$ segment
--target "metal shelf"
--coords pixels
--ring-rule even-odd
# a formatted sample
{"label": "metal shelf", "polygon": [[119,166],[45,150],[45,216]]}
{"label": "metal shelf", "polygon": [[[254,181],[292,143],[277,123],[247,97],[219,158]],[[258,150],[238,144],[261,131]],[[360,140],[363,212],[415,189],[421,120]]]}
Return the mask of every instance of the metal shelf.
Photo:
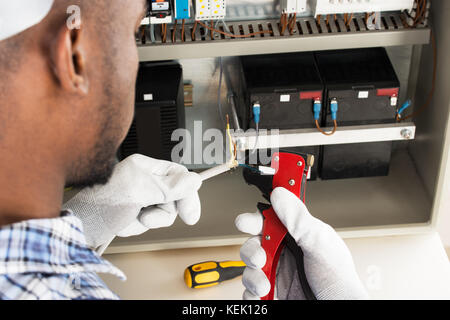
{"label": "metal shelf", "polygon": [[145,37],[138,41],[138,48],[140,61],[151,61],[177,59],[204,58],[276,53],[353,48],[426,44],[430,41],[430,28],[405,28],[402,22],[403,13],[387,13],[382,15],[382,28],[378,30],[368,30],[363,16],[355,16],[347,26],[342,18],[330,19],[328,26],[323,18],[319,23],[312,17],[298,19],[293,35],[286,34],[280,35],[278,20],[264,20],[233,22],[228,24],[230,30],[244,34],[254,31],[273,31],[272,34],[259,35],[249,38],[232,38],[216,33],[212,38],[209,31],[199,25],[193,39],[191,33],[193,25],[186,25],[186,42],[181,42],[180,38],[181,29],[179,24],[177,28],[177,41],[173,44],[170,35],[174,26],[168,26],[168,34],[166,43],[162,43],[160,32],[155,32],[155,43],[151,41],[148,29],[145,33]]}
{"label": "metal shelf", "polygon": [[[261,132],[257,140],[256,132],[236,133],[233,135],[237,142],[238,148],[241,151],[254,149],[265,149],[284,148],[305,146],[330,145],[356,143],[364,143],[388,141],[400,141],[415,140],[416,128],[415,123],[395,123],[393,124],[383,124],[339,127],[335,134],[331,136],[326,136],[321,133],[315,128],[307,129],[281,130],[275,133],[270,131]],[[331,131],[333,128],[324,128],[325,131]]]}

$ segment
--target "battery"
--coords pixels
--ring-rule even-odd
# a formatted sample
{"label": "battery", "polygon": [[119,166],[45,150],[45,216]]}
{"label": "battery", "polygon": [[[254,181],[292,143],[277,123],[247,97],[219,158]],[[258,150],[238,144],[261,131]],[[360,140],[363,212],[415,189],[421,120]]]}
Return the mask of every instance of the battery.
{"label": "battery", "polygon": [[[240,99],[238,110],[240,123],[245,130],[256,127],[253,115],[253,105],[258,102],[261,107],[259,129],[277,129],[281,130],[311,128],[315,127],[313,108],[315,100],[322,100],[324,88],[315,62],[314,54],[310,52],[296,53],[248,56],[240,57],[241,67],[241,82],[239,95]],[[311,154],[319,159],[320,147],[298,147],[288,151]],[[317,176],[317,167],[313,167],[311,175],[313,179]]]}
{"label": "battery", "polygon": [[[378,124],[395,123],[400,86],[399,81],[385,48],[378,48],[357,49],[316,52],[316,61],[325,86],[325,112],[323,112],[322,125],[328,127],[333,127],[333,122],[331,118],[330,101],[336,99],[339,107],[337,115],[337,122],[340,127],[345,126]],[[374,143],[323,146],[321,157],[321,165],[320,174],[322,179],[335,179],[380,176],[388,175],[391,156],[392,142],[376,142]]]}
{"label": "battery", "polygon": [[303,53],[263,55],[240,57],[241,65],[241,84],[243,101],[241,101],[240,112],[240,120],[245,129],[257,127],[253,121],[252,108],[253,104],[257,102],[261,105],[260,121],[259,125],[260,129],[290,129],[311,128],[315,126],[313,116],[313,105],[315,99],[322,100],[323,86],[315,62],[313,53]]}

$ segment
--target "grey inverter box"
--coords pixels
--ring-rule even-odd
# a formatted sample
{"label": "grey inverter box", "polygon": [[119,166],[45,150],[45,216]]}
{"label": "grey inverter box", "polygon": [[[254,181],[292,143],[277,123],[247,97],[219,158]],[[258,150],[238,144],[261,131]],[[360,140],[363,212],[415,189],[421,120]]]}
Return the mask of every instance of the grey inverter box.
{"label": "grey inverter box", "polygon": [[[316,59],[325,87],[325,99],[322,126],[333,127],[330,109],[330,101],[336,98],[339,108],[337,115],[338,127],[358,125],[396,123],[396,113],[398,102],[400,84],[385,48],[376,48],[343,50],[316,52]],[[323,146],[320,173],[322,179],[335,179],[380,176],[388,175],[391,156],[392,142],[377,142],[373,143],[348,144]]]}

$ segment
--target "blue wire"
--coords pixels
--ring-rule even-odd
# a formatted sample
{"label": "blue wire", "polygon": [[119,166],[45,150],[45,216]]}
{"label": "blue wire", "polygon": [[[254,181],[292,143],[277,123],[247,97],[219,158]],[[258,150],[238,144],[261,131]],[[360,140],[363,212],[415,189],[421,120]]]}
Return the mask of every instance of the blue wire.
{"label": "blue wire", "polygon": [[397,114],[400,116],[401,116],[404,111],[410,107],[412,103],[411,100],[409,100],[405,102],[402,107],[398,110]]}
{"label": "blue wire", "polygon": [[259,173],[261,172],[257,169],[251,166],[244,164],[239,164],[240,167],[246,168],[251,170],[257,173]]}

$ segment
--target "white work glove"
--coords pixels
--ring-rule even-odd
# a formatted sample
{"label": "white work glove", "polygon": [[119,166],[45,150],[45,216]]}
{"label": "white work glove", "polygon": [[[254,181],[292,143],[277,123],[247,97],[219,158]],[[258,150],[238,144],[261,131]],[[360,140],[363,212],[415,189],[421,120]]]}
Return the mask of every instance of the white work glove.
{"label": "white work glove", "polygon": [[[271,203],[279,218],[304,252],[304,266],[308,282],[313,292],[318,300],[368,299],[369,297],[356,272],[351,253],[343,241],[331,227],[311,215],[304,204],[291,192],[283,188],[276,188],[271,195]],[[236,226],[240,231],[254,235],[241,247],[241,258],[247,265],[243,275],[243,283],[246,288],[243,298],[247,300],[258,299],[267,295],[271,287],[270,282],[262,270],[266,262],[266,254],[261,245],[261,237],[263,226],[263,216],[259,213],[243,214],[237,217]],[[301,300],[305,299],[298,276],[295,259],[289,249],[284,249],[281,255],[277,271],[276,282],[276,299],[283,300],[289,299],[296,300]]]}
{"label": "white work glove", "polygon": [[86,238],[88,245],[94,248],[107,244],[116,236],[127,237],[142,234],[150,229],[154,229],[171,226],[175,221],[178,215],[188,225],[195,225],[200,218],[201,208],[198,191],[203,181],[198,174],[189,172],[185,167],[171,162],[158,160],[137,154],[129,157],[117,165],[109,182],[105,185],[84,189],[64,205],[64,209],[69,209],[82,220]]}

